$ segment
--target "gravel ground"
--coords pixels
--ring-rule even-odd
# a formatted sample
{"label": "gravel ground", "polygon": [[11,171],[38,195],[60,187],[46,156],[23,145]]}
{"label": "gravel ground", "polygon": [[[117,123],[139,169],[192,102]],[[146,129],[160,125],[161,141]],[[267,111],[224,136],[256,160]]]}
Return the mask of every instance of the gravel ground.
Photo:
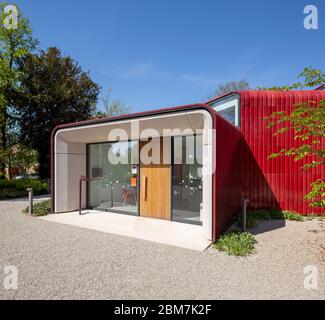
{"label": "gravel ground", "polygon": [[[210,249],[202,253],[157,244],[44,221],[21,214],[21,210],[27,205],[27,200],[0,201],[0,299],[325,299],[325,221],[315,220],[302,223],[290,222],[269,221],[263,223],[252,231],[257,234],[258,243],[254,254],[247,258],[234,258]],[[304,290],[304,277],[303,268],[308,265],[318,266],[319,273],[318,290]],[[5,278],[4,269],[6,265],[15,265],[18,269],[18,290],[4,290],[2,283]]]}

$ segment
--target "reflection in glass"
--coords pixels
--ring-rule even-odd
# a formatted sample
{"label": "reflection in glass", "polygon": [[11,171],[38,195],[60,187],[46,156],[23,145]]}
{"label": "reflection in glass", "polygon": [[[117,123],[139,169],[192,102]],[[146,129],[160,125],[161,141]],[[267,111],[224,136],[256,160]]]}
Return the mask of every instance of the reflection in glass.
{"label": "reflection in glass", "polygon": [[202,135],[197,136],[177,137],[174,138],[174,151],[173,172],[173,176],[172,180],[173,186],[172,198],[173,202],[173,221],[190,223],[202,225],[201,211],[202,197],[202,168],[203,146]]}
{"label": "reflection in glass", "polygon": [[138,143],[135,141],[121,142],[97,144],[89,145],[88,154],[88,171],[90,176],[96,179],[88,184],[88,207],[96,210],[118,212],[129,214],[138,215]]}
{"label": "reflection in glass", "polygon": [[218,111],[218,114],[225,119],[235,126],[236,126],[236,109],[235,107],[231,107],[220,111]]}

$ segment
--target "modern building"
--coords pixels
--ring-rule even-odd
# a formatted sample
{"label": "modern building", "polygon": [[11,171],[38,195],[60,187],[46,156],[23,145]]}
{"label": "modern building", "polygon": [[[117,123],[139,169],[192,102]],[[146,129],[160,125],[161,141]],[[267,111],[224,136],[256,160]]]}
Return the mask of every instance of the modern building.
{"label": "modern building", "polygon": [[[311,208],[303,200],[311,182],[325,174],[320,167],[307,172],[301,171],[302,163],[296,163],[289,159],[267,160],[268,155],[284,147],[288,148],[295,145],[292,132],[275,138],[271,129],[267,129],[266,118],[276,111],[290,111],[295,104],[312,100],[325,100],[325,93],[321,91],[303,91],[281,92],[259,91],[244,91],[231,93],[203,104],[197,104],[110,118],[63,125],[54,129],[52,136],[52,210],[56,213],[78,211],[80,199],[83,208],[198,225],[207,239],[214,241],[225,231],[240,214],[242,199],[248,199],[251,209],[270,208],[292,210],[305,214],[321,212]],[[87,177],[88,181],[80,196],[80,177]]]}

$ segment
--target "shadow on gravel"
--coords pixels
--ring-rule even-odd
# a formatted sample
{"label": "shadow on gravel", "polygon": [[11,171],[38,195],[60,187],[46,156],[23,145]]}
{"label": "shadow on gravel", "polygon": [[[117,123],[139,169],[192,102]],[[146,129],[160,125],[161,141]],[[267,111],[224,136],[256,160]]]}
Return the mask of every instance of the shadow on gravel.
{"label": "shadow on gravel", "polygon": [[320,221],[319,226],[320,229],[312,229],[307,231],[310,233],[318,234],[320,233],[324,233],[325,231],[325,223],[322,221]]}
{"label": "shadow on gravel", "polygon": [[249,229],[249,232],[253,234],[254,235],[256,235],[272,231],[276,229],[283,228],[286,226],[286,220],[263,220],[257,223],[259,224],[256,227]]}

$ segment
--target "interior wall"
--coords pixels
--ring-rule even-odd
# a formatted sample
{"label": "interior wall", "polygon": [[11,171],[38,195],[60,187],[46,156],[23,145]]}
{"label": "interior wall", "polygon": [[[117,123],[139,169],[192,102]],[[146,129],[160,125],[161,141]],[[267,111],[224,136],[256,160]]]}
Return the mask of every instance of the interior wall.
{"label": "interior wall", "polygon": [[215,155],[214,151],[215,141],[215,134],[211,131],[213,127],[213,122],[211,116],[208,112],[203,113],[204,119],[203,142],[203,163],[202,180],[203,198],[202,202],[203,206],[203,232],[207,239],[213,241],[213,236],[212,232],[213,226],[212,227],[213,221],[213,183],[214,163],[215,163],[214,159]]}
{"label": "interior wall", "polygon": [[[64,141],[58,136],[56,141],[55,152],[55,189],[56,193],[55,200],[55,213],[75,211],[79,209],[79,182],[80,176],[86,176],[86,144],[80,143],[73,143]],[[82,205],[84,209],[86,206],[86,186],[83,182]]]}

